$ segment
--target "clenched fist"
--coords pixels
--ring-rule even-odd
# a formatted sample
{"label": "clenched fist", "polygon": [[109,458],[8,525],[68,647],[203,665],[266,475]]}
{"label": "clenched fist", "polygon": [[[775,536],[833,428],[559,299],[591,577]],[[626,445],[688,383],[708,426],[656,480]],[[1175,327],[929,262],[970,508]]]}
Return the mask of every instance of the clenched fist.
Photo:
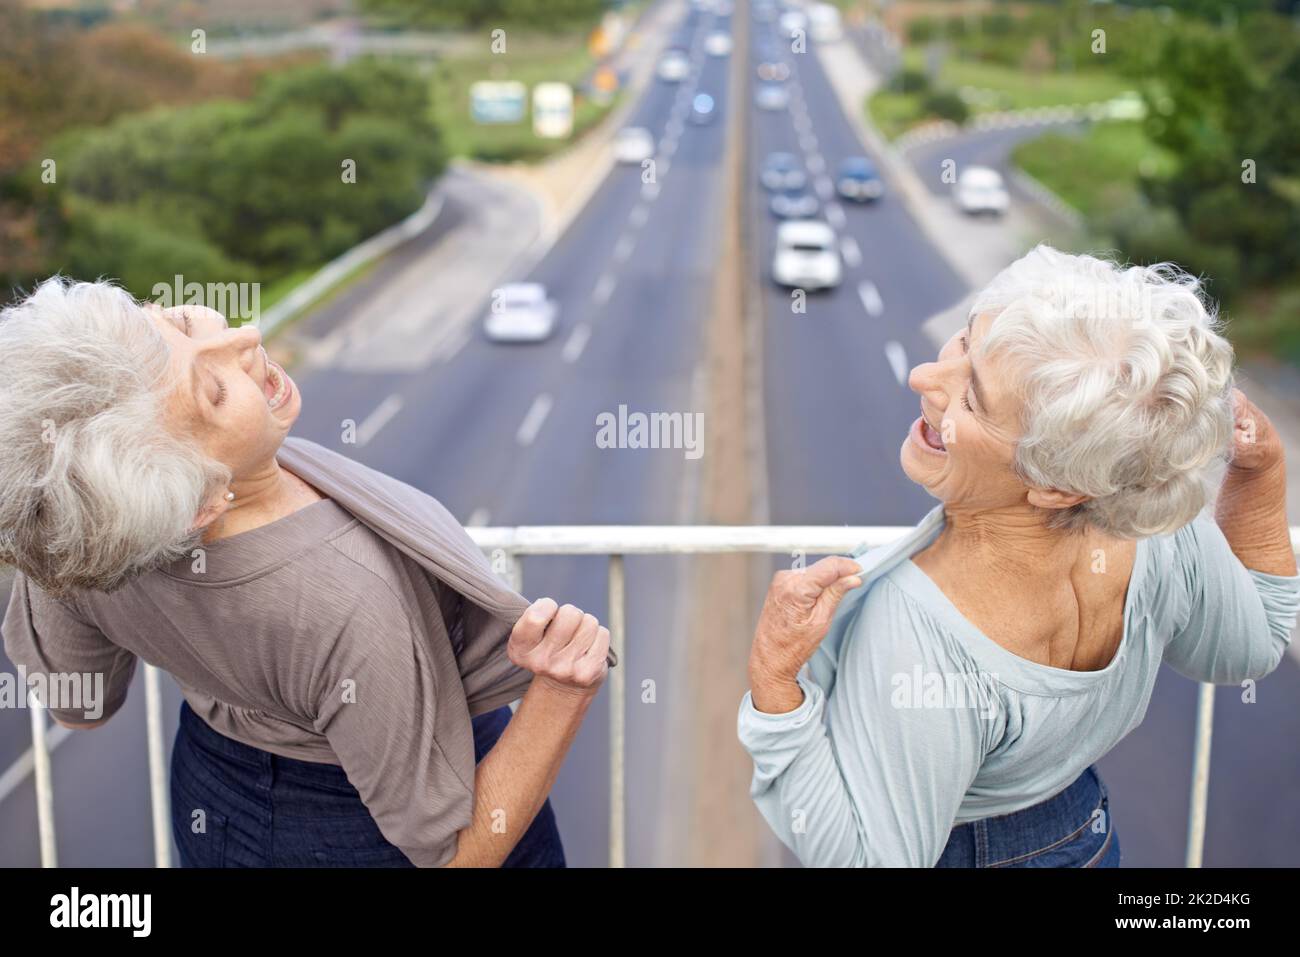
{"label": "clenched fist", "polygon": [[1232,468],[1239,471],[1257,471],[1272,465],[1283,457],[1282,443],[1268,417],[1238,389],[1233,389],[1234,415],[1234,435]]}
{"label": "clenched fist", "polygon": [[556,689],[580,695],[595,695],[608,672],[609,631],[594,617],[569,604],[560,607],[550,597],[536,600],[513,626],[507,649],[508,657],[516,665],[526,669]]}
{"label": "clenched fist", "polygon": [[821,560],[803,570],[777,572],[769,587],[752,646],[749,666],[753,701],[758,710],[770,713],[785,713],[797,707],[803,696],[794,680],[799,669],[809,660],[826,633],[836,608],[847,593],[861,585],[861,566],[851,559],[833,556]]}

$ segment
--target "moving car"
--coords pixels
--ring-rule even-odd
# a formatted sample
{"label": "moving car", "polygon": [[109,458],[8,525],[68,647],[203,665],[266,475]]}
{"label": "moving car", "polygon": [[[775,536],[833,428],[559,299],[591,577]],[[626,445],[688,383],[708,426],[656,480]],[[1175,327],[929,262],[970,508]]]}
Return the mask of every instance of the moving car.
{"label": "moving car", "polygon": [[782,83],[790,77],[790,69],[788,64],[779,60],[765,60],[759,64],[756,71],[759,78],[767,83]]}
{"label": "moving car", "polygon": [[783,86],[773,83],[760,84],[755,95],[755,103],[758,108],[765,111],[778,111],[786,109],[789,103],[789,93]]}
{"label": "moving car", "polygon": [[841,282],[842,268],[834,231],[825,223],[815,220],[789,220],[778,227],[772,272],[773,278],[779,285],[807,290],[835,288]]}
{"label": "moving car", "polygon": [[819,43],[832,43],[840,40],[843,36],[839,10],[834,5],[827,3],[819,3],[813,5],[809,10],[808,15],[809,27],[812,38]]}
{"label": "moving car", "polygon": [[490,340],[501,342],[532,342],[545,340],[554,333],[558,317],[558,304],[547,297],[545,286],[537,282],[508,283],[494,290],[491,305],[484,323],[484,332]]}
{"label": "moving car", "polygon": [[792,38],[801,33],[807,34],[808,18],[803,12],[796,10],[788,10],[780,16],[778,23],[780,32],[786,36]]}
{"label": "moving car", "polygon": [[954,189],[954,198],[959,208],[964,212],[970,214],[989,213],[1000,215],[1006,212],[1009,206],[1009,197],[1000,173],[991,168],[979,166],[969,166],[960,173]]}
{"label": "moving car", "polygon": [[707,54],[714,57],[724,57],[730,54],[732,50],[732,38],[728,33],[721,31],[714,31],[707,35],[704,42],[704,49]]}
{"label": "moving car", "polygon": [[691,66],[689,56],[686,51],[678,48],[672,48],[663,53],[658,63],[656,72],[659,79],[668,82],[679,82],[689,77]]}
{"label": "moving car", "polygon": [[696,93],[693,99],[689,119],[693,124],[702,125],[711,121],[716,113],[716,105],[713,97],[706,93]]}
{"label": "moving car", "polygon": [[772,191],[801,189],[807,184],[807,178],[794,154],[780,152],[771,154],[766,158],[760,173],[760,181],[765,188]]}
{"label": "moving car", "polygon": [[654,155],[655,141],[650,131],[642,127],[626,127],[617,133],[614,140],[614,157],[619,164],[640,164]]}
{"label": "moving car", "polygon": [[853,157],[842,161],[837,174],[836,185],[837,192],[842,198],[857,202],[869,202],[880,198],[883,194],[883,183],[874,165],[865,157]]}
{"label": "moving car", "polygon": [[807,219],[817,215],[819,203],[815,195],[805,188],[775,190],[770,202],[770,210],[776,217],[784,219]]}

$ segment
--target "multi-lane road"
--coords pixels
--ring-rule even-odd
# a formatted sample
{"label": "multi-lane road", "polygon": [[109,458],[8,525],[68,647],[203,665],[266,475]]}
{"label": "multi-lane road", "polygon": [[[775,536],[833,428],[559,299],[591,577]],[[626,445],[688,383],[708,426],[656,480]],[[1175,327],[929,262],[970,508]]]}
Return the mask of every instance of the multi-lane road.
{"label": "multi-lane road", "polygon": [[[305,405],[296,433],[344,452],[433,494],[467,524],[677,524],[696,519],[701,463],[679,450],[601,449],[595,440],[597,415],[616,411],[703,412],[704,332],[721,245],[731,111],[747,111],[744,170],[747,283],[761,313],[764,518],[776,524],[909,524],[932,503],[897,467],[898,450],[919,401],[905,386],[906,369],[935,352],[920,323],[967,290],[888,182],[883,200],[863,207],[835,198],[833,172],[845,157],[866,154],[815,53],[794,53],[769,21],[749,23],[750,45],[722,58],[705,53],[707,32],[731,29],[731,17],[684,7],[669,41],[689,51],[692,74],[681,83],[651,82],[627,119],[656,137],[654,183],[645,183],[639,166],[614,166],[544,257],[518,278],[543,282],[560,307],[560,333],[545,344],[508,347],[486,341],[474,326],[441,341],[424,362],[350,366],[346,353],[296,372]],[[683,613],[691,579],[686,560],[629,560],[627,675],[628,864],[670,864],[675,759],[681,754],[672,732],[689,658]],[[1213,864],[1294,864],[1300,857],[1300,826],[1286,808],[1300,795],[1294,708],[1300,670],[1289,656],[1250,708],[1221,699],[1207,856]],[[121,716],[103,729],[64,740],[54,758],[64,861],[68,863],[149,863],[140,687]],[[1193,686],[1170,673],[1157,688],[1147,722],[1103,762],[1128,863],[1180,863],[1191,749]],[[837,290],[808,295],[806,313],[792,310],[790,293],[768,280],[775,228],[757,173],[764,156],[779,151],[799,156],[838,239],[845,279]],[[552,795],[571,863],[600,865],[606,856],[607,726],[602,692]],[[605,560],[544,558],[524,563],[524,592],[549,594],[605,616]],[[0,865],[35,861],[30,783],[0,801]],[[789,63],[789,110],[761,111],[754,107],[754,47]],[[26,747],[25,715],[0,714],[0,772]],[[695,92],[711,94],[719,116],[702,126],[688,122]],[[743,88],[731,89],[731,58],[745,58]],[[655,681],[656,704],[639,699],[646,679]],[[431,287],[427,310],[446,310]],[[168,687],[168,718],[180,700]],[[355,426],[356,443],[343,442],[349,422]]]}

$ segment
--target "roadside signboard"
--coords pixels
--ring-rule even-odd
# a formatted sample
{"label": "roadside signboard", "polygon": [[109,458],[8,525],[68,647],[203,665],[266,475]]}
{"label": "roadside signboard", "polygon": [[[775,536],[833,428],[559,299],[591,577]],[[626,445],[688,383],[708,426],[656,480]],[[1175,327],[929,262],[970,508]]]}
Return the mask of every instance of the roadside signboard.
{"label": "roadside signboard", "polygon": [[518,81],[479,81],[470,86],[470,113],[475,122],[482,124],[510,124],[522,122],[525,116],[527,100],[527,87]]}
{"label": "roadside signboard", "polygon": [[573,91],[571,85],[564,83],[549,82],[539,84],[533,88],[533,127],[535,135],[541,138],[561,139],[569,137],[573,130]]}

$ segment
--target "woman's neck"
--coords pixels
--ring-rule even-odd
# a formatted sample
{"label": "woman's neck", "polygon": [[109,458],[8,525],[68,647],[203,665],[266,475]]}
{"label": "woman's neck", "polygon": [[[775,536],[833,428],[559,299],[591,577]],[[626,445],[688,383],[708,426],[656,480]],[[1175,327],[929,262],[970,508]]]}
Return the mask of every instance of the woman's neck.
{"label": "woman's neck", "polygon": [[1020,581],[1044,579],[1059,580],[1098,549],[1105,549],[1111,540],[1097,532],[1053,529],[1046,526],[1042,510],[1025,504],[1000,508],[971,509],[945,506],[945,525],[941,534],[928,551],[934,551],[933,558],[959,559],[969,567],[978,568]]}
{"label": "woman's neck", "polygon": [[326,497],[306,482],[283,467],[274,458],[263,467],[234,479],[229,487],[235,496],[219,519],[210,526],[204,541],[212,541],[228,537],[270,523],[293,513]]}

